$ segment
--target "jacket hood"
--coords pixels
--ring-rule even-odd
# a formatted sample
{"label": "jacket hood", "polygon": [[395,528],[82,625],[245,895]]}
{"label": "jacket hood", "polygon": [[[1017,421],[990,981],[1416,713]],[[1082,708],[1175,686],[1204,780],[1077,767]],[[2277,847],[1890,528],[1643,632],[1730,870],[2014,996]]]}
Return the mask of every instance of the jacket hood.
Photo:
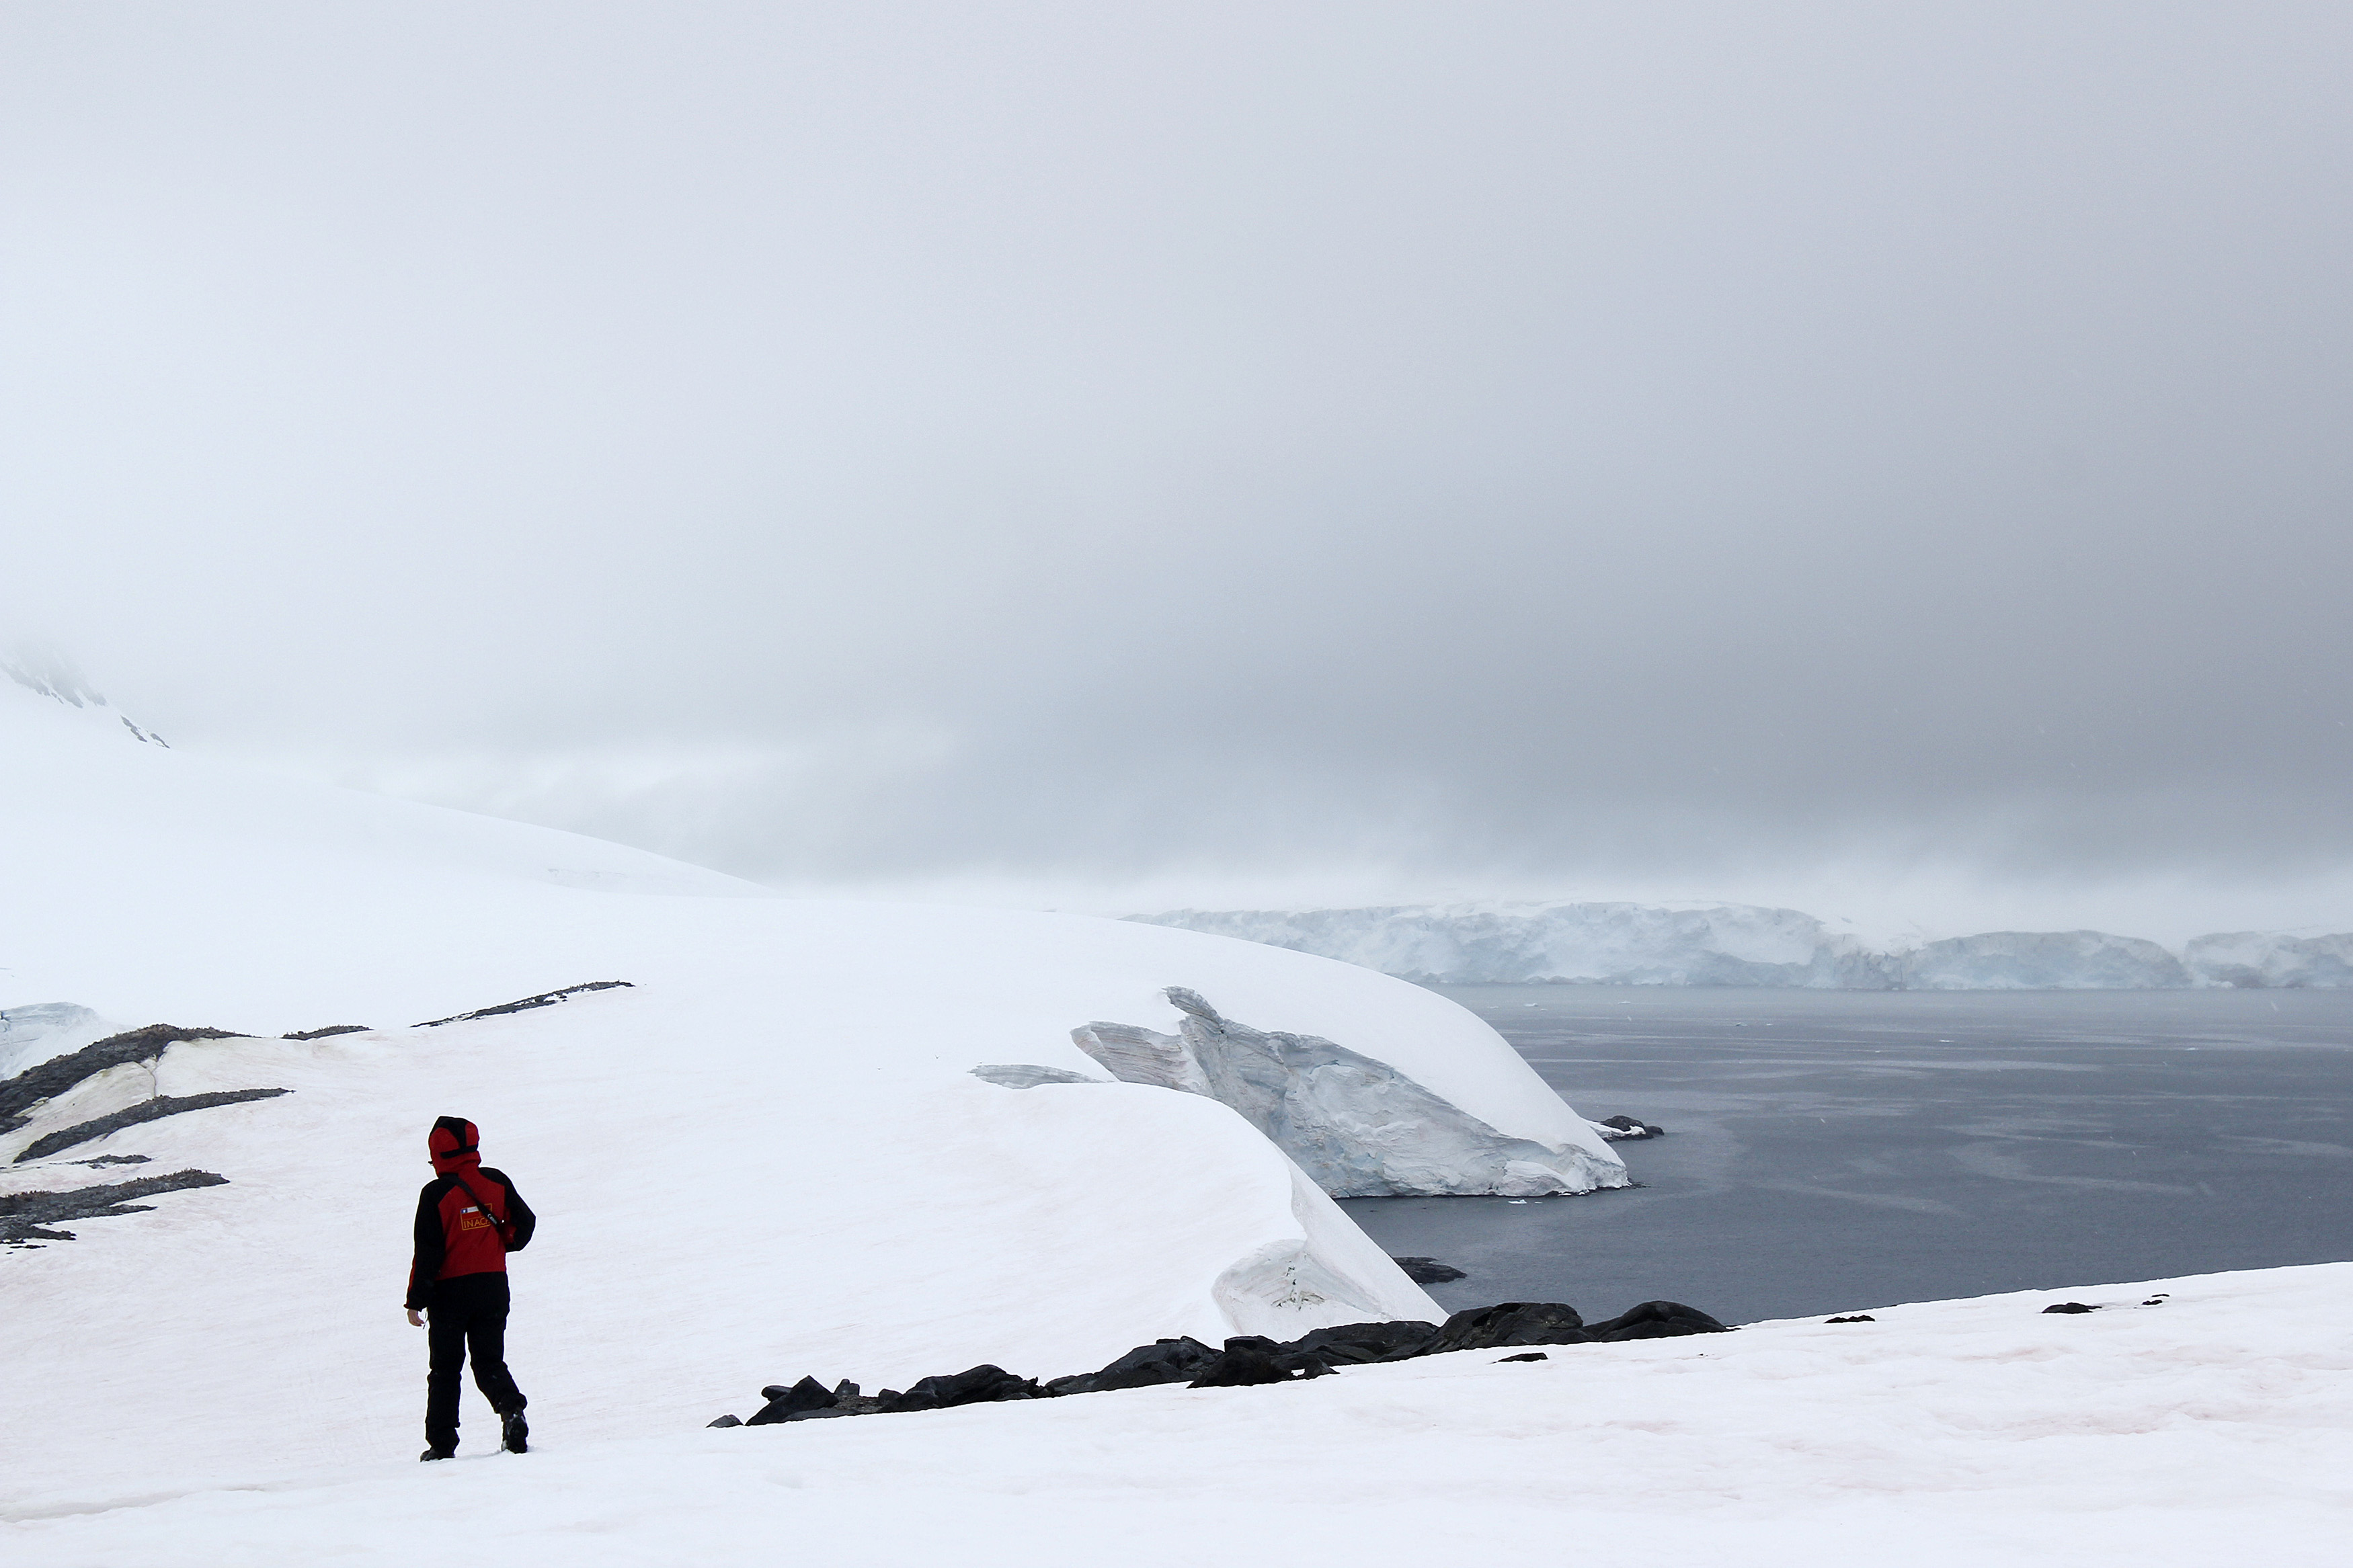
{"label": "jacket hood", "polygon": [[428,1135],[428,1149],[436,1173],[446,1175],[469,1173],[480,1166],[479,1134],[474,1123],[460,1118],[446,1116],[438,1119]]}

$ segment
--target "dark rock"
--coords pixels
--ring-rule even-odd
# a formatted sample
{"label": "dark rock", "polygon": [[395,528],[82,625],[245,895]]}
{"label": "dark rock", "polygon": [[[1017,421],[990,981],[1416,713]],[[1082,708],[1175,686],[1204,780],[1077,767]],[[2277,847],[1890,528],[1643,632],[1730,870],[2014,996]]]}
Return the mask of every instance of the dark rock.
{"label": "dark rock", "polygon": [[984,1363],[956,1374],[924,1377],[883,1407],[892,1413],[947,1408],[972,1404],[1040,1397],[1045,1394],[1034,1381],[1016,1376],[995,1365]]}
{"label": "dark rock", "polygon": [[1199,1388],[1247,1386],[1293,1381],[1296,1375],[1314,1375],[1292,1371],[1277,1363],[1275,1342],[1259,1336],[1241,1336],[1227,1340],[1224,1350],[1190,1382],[1189,1387]]}
{"label": "dark rock", "polygon": [[2169,1293],[2159,1293],[2140,1303],[2144,1306],[2156,1306],[2165,1304]]}
{"label": "dark rock", "polygon": [[1649,1124],[1623,1114],[1617,1114],[1599,1120],[1601,1125],[1619,1130],[1620,1136],[1617,1141],[1636,1141],[1664,1136],[1667,1130],[1654,1124]]}
{"label": "dark rock", "polygon": [[1609,1343],[1702,1333],[1730,1331],[1725,1325],[1694,1308],[1671,1301],[1655,1300],[1641,1303],[1617,1318],[1588,1326],[1594,1338]]}
{"label": "dark rock", "polygon": [[1420,1353],[1434,1354],[1457,1351],[1588,1342],[1598,1336],[1587,1331],[1575,1309],[1565,1304],[1511,1302],[1454,1313],[1438,1329]]}
{"label": "dark rock", "polygon": [[2064,1314],[2071,1315],[2089,1313],[2098,1310],[2094,1306],[2072,1301],[2047,1305],[2042,1311],[2046,1314]]}
{"label": "dark rock", "polygon": [[156,1058],[173,1044],[196,1040],[242,1037],[224,1030],[158,1024],[113,1036],[76,1051],[33,1066],[0,1083],[0,1132],[13,1131],[26,1123],[29,1108],[113,1067]]}
{"label": "dark rock", "polygon": [[226,1184],[228,1179],[216,1173],[190,1169],[166,1175],[58,1192],[39,1192],[0,1194],[0,1238],[36,1237],[47,1240],[71,1240],[71,1233],[45,1230],[43,1226],[70,1219],[115,1216],[151,1210],[154,1206],[128,1201],[167,1192]]}
{"label": "dark rock", "polygon": [[837,1402],[859,1399],[860,1393],[860,1386],[856,1382],[845,1379],[839,1382],[832,1392]]}
{"label": "dark rock", "polygon": [[1392,1258],[1413,1282],[1419,1284],[1445,1283],[1468,1278],[1464,1271],[1430,1258],[1420,1257],[1398,1257]]}
{"label": "dark rock", "polygon": [[1085,1375],[1089,1387],[1064,1392],[1098,1392],[1189,1381],[1219,1356],[1219,1352],[1190,1337],[1166,1339],[1129,1351],[1095,1373]]}
{"label": "dark rock", "polygon": [[68,1163],[95,1168],[100,1168],[123,1164],[152,1163],[149,1156],[133,1154],[130,1155],[112,1155],[101,1156],[88,1160]]}
{"label": "dark rock", "polygon": [[121,1110],[47,1134],[26,1147],[15,1159],[16,1163],[39,1159],[132,1126],[193,1110],[276,1097],[292,1092],[284,1089],[258,1089],[150,1099]]}
{"label": "dark rock", "polygon": [[512,1014],[554,1005],[575,994],[615,988],[633,988],[633,982],[606,981],[582,984],[503,1004],[417,1024],[412,1027],[434,1027],[454,1023]]}
{"label": "dark rock", "polygon": [[1315,1330],[1279,1348],[1285,1356],[1312,1357],[1332,1364],[1355,1364],[1407,1360],[1425,1352],[1437,1331],[1435,1325],[1415,1320],[1342,1325]]}
{"label": "dark rock", "polygon": [[808,1412],[831,1408],[837,1402],[837,1395],[812,1377],[805,1376],[793,1385],[769,1385],[761,1389],[762,1395],[768,1403],[745,1424],[759,1425],[777,1423]]}
{"label": "dark rock", "polygon": [[723,1428],[740,1426],[746,1424],[738,1417],[729,1413],[706,1425],[712,1428]]}
{"label": "dark rock", "polygon": [[1869,1314],[1855,1314],[1845,1316],[1837,1316],[1827,1319],[1826,1322],[1831,1324],[1839,1324],[1876,1321],[1875,1318]]}
{"label": "dark rock", "polygon": [[308,1041],[357,1032],[366,1032],[370,1026],[354,1025],[328,1026],[318,1029],[289,1033],[280,1037],[287,1040]]}
{"label": "dark rock", "polygon": [[1498,1364],[1512,1363],[1530,1363],[1548,1360],[1548,1352],[1538,1351],[1523,1352],[1504,1357],[1499,1359]]}

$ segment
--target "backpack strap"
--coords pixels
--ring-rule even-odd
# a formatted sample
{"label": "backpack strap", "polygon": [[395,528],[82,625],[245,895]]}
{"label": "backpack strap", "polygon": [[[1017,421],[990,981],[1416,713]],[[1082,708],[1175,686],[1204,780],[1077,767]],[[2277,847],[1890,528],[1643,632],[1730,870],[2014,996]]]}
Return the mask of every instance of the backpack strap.
{"label": "backpack strap", "polygon": [[511,1237],[513,1222],[511,1218],[502,1220],[463,1175],[452,1171],[451,1177],[473,1200],[476,1205],[491,1222],[503,1252],[512,1251]]}

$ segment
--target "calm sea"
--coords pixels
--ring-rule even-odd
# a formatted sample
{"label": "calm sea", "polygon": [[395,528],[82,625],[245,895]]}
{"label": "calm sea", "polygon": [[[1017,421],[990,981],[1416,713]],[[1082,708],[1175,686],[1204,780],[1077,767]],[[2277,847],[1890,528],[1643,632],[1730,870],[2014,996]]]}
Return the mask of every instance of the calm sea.
{"label": "calm sea", "polygon": [[1492,1023],[1585,1116],[1625,1112],[1669,1130],[1662,1140],[1618,1143],[1639,1189],[1518,1203],[1485,1198],[1351,1199],[1345,1206],[1391,1254],[1432,1256],[1468,1271],[1467,1279],[1430,1289],[1451,1309],[1511,1300],[1567,1301],[1597,1319],[1649,1298],[1683,1300],[1732,1322],[1858,1310],[1893,1302],[2353,1258],[2353,992],[1860,993],[1556,986],[1440,987]]}

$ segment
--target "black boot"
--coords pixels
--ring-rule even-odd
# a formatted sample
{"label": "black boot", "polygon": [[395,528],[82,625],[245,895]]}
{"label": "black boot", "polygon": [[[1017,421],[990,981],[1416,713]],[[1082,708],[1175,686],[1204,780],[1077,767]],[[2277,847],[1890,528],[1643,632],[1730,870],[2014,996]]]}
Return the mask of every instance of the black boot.
{"label": "black boot", "polygon": [[502,1447],[509,1452],[522,1454],[528,1451],[528,1426],[522,1411],[517,1410],[503,1414],[501,1418]]}
{"label": "black boot", "polygon": [[454,1447],[447,1448],[429,1447],[420,1455],[420,1461],[431,1461],[449,1459],[454,1457],[455,1450]]}

